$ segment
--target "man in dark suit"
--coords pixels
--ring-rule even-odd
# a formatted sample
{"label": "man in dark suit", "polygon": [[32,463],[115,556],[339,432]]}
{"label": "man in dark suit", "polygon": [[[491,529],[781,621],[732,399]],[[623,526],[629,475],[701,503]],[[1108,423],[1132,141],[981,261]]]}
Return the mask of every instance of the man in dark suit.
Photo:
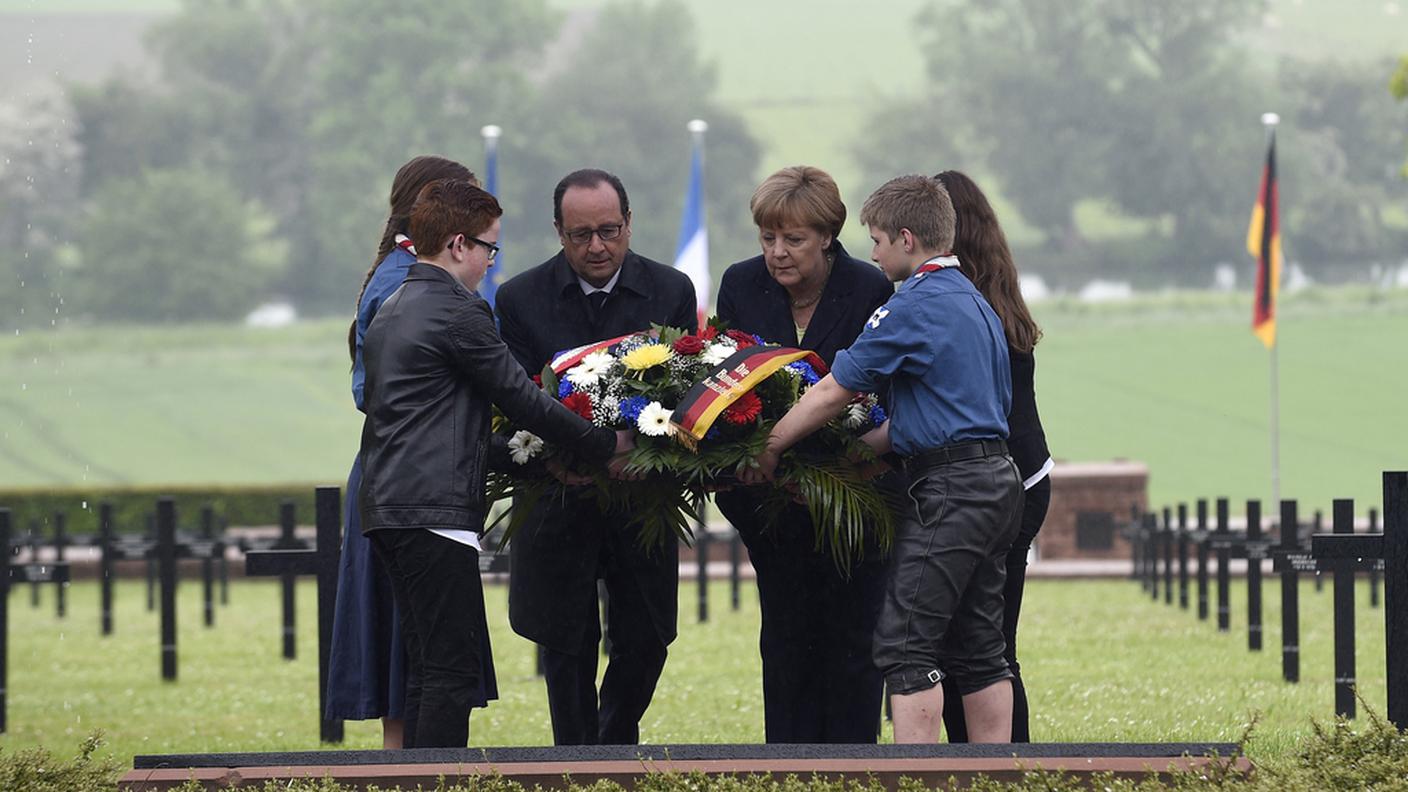
{"label": "man in dark suit", "polygon": [[[531,506],[533,513],[511,543],[510,620],[515,632],[541,645],[555,744],[633,744],[639,742],[639,722],[649,704],[677,626],[678,546],[673,537],[658,546],[642,547],[627,514],[603,513],[587,490],[566,486],[561,494]],[[631,217],[627,194],[618,177],[591,168],[568,174],[554,191],[554,221],[563,249],[548,261],[511,279],[498,289],[496,306],[504,341],[529,374],[538,372],[559,351],[649,328],[654,323],[697,330],[695,294],[688,276],[629,250]],[[597,580],[605,582],[610,653],[599,696],[595,685],[600,627]]]}

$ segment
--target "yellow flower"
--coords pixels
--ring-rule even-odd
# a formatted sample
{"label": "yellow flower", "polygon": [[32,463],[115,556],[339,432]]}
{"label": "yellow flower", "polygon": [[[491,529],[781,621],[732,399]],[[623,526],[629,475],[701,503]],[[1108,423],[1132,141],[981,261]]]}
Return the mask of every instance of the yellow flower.
{"label": "yellow flower", "polygon": [[631,351],[621,358],[622,362],[627,369],[637,371],[648,369],[666,362],[672,355],[670,349],[662,344],[647,344]]}

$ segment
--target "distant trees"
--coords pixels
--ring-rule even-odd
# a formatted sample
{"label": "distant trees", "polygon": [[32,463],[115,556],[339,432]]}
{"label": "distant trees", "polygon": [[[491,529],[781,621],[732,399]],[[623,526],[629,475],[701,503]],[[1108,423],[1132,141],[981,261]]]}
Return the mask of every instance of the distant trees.
{"label": "distant trees", "polygon": [[[1264,0],[1078,0],[1057,4],[1036,0],[997,0],[987,3],[933,0],[917,19],[930,79],[918,113],[906,118],[890,110],[879,112],[856,150],[872,179],[899,171],[933,172],[950,166],[974,171],[1011,202],[1022,220],[1041,231],[1045,242],[1023,258],[1049,278],[1115,275],[1150,282],[1206,283],[1216,262],[1238,258],[1260,170],[1263,141],[1256,121],[1264,110],[1278,110],[1286,122],[1278,135],[1289,253],[1321,265],[1374,261],[1401,249],[1406,228],[1385,221],[1385,206],[1408,206],[1403,183],[1385,179],[1386,136],[1408,117],[1382,94],[1382,67],[1285,60],[1274,75],[1251,66],[1244,55],[1246,33],[1265,9]],[[1137,238],[1091,240],[1078,220],[1077,208],[1093,201],[1105,215],[1139,220],[1144,230]]]}
{"label": "distant trees", "polygon": [[[1408,54],[1401,58],[1391,79],[1390,86],[1391,93],[1400,101],[1408,100]],[[1404,176],[1408,178],[1408,163],[1404,163],[1403,172]],[[1408,126],[1404,126],[1407,131]]]}
{"label": "distant trees", "polygon": [[[157,24],[145,41],[157,74],[126,74],[69,91],[76,122],[67,137],[73,163],[66,201],[71,245],[33,267],[61,270],[69,285],[93,278],[95,287],[76,287],[69,313],[103,319],[174,320],[192,317],[238,317],[273,294],[292,298],[304,312],[351,312],[361,274],[370,265],[385,217],[389,181],[398,166],[415,154],[434,153],[458,159],[476,172],[482,171],[481,125],[504,126],[500,194],[506,206],[506,260],[513,271],[536,264],[557,248],[551,226],[551,188],[569,170],[593,165],[617,170],[632,193],[638,251],[667,261],[673,254],[688,163],[687,120],[698,115],[710,122],[713,221],[732,228],[746,224],[746,204],[759,154],[741,121],[713,102],[714,75],[698,54],[692,20],[682,2],[608,4],[563,33],[563,16],[542,0],[479,0],[470,4],[421,0],[187,0],[179,12]],[[112,294],[113,279],[177,280]],[[20,279],[6,255],[0,252],[0,274]]]}

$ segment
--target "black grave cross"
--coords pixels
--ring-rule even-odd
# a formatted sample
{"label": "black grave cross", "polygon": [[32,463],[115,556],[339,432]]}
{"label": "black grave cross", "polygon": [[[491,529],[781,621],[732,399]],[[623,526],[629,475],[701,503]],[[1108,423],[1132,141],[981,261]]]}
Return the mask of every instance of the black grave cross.
{"label": "black grave cross", "polygon": [[1230,631],[1230,555],[1231,545],[1226,541],[1230,538],[1229,523],[1229,499],[1219,497],[1216,501],[1216,527],[1213,534],[1213,547],[1216,551],[1217,569],[1216,583],[1217,591],[1217,630],[1224,632]]}
{"label": "black grave cross", "polygon": [[13,564],[9,561],[13,553],[11,542],[11,512],[0,507],[0,562],[3,566],[3,572],[0,576],[0,733],[5,733],[7,726],[6,713],[7,709],[8,607],[11,582],[28,582],[32,584],[51,583],[60,586],[69,581],[69,565],[65,562],[42,564],[34,556],[28,564]]}
{"label": "black grave cross", "polygon": [[[343,739],[343,721],[326,719],[326,696],[331,640],[340,558],[341,506],[341,492],[339,487],[317,487],[315,501],[317,537],[312,549],[274,549],[248,552],[245,557],[247,576],[280,576],[288,579],[294,576],[312,574],[317,578],[318,624],[319,702],[320,737],[323,742],[340,743]],[[285,631],[292,628],[285,615]]]}
{"label": "black grave cross", "polygon": [[1300,546],[1297,500],[1281,500],[1280,544],[1274,548],[1272,554],[1274,569],[1281,574],[1282,654],[1283,680],[1294,683],[1299,682],[1299,571],[1293,563],[1288,563],[1287,558],[1305,555]]}
{"label": "black grave cross", "polygon": [[[1378,568],[1383,572],[1386,639],[1386,662],[1388,719],[1401,729],[1408,729],[1408,471],[1383,473],[1384,522],[1381,534],[1352,534],[1352,501],[1334,501],[1334,533],[1313,535],[1311,553],[1320,569],[1332,569],[1335,575],[1336,711],[1353,718],[1355,704],[1351,687],[1354,682],[1353,636],[1354,572]],[[1348,644],[1347,648],[1340,645],[1342,629]]]}
{"label": "black grave cross", "polygon": [[1177,518],[1178,522],[1177,533],[1178,579],[1178,597],[1180,609],[1185,610],[1189,609],[1189,544],[1188,513],[1187,504],[1180,502],[1177,506]]}
{"label": "black grave cross", "polygon": [[1333,506],[1333,533],[1314,533],[1309,553],[1279,552],[1275,554],[1278,571],[1332,572],[1334,576],[1335,674],[1336,715],[1355,716],[1354,599],[1354,577],[1356,573],[1377,568],[1383,573],[1388,719],[1400,729],[1408,729],[1408,471],[1383,473],[1384,524],[1382,533],[1353,534],[1353,500],[1335,500]]}
{"label": "black grave cross", "polygon": [[[1263,536],[1261,522],[1261,502],[1253,499],[1246,502],[1246,530],[1242,532],[1231,532],[1222,528],[1227,522],[1221,501],[1219,504],[1219,530],[1213,534],[1212,545],[1218,552],[1221,567],[1224,560],[1230,565],[1230,559],[1245,559],[1247,563],[1248,625],[1248,647],[1250,651],[1261,651],[1263,642],[1263,609],[1262,562],[1271,557],[1272,545],[1269,539]],[[1219,570],[1219,596],[1220,604],[1225,598],[1223,573]]]}
{"label": "black grave cross", "polygon": [[1173,602],[1174,548],[1174,533],[1172,521],[1172,510],[1166,506],[1162,510],[1162,526],[1159,532],[1163,571],[1163,587],[1164,603],[1170,606]]}
{"label": "black grave cross", "polygon": [[1197,598],[1197,615],[1200,622],[1209,618],[1209,582],[1208,578],[1209,550],[1210,545],[1207,528],[1208,522],[1208,504],[1206,499],[1197,499],[1196,504],[1196,529],[1194,533],[1197,564],[1196,582]]}

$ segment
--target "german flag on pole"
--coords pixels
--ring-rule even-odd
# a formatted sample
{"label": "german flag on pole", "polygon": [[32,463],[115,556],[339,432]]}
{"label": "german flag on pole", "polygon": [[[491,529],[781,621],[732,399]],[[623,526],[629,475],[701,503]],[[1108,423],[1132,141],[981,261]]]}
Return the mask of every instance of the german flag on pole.
{"label": "german flag on pole", "polygon": [[1258,199],[1253,211],[1247,238],[1247,250],[1257,261],[1252,329],[1268,349],[1276,345],[1276,308],[1281,272],[1281,246],[1280,242],[1274,131],[1270,131],[1267,156]]}

